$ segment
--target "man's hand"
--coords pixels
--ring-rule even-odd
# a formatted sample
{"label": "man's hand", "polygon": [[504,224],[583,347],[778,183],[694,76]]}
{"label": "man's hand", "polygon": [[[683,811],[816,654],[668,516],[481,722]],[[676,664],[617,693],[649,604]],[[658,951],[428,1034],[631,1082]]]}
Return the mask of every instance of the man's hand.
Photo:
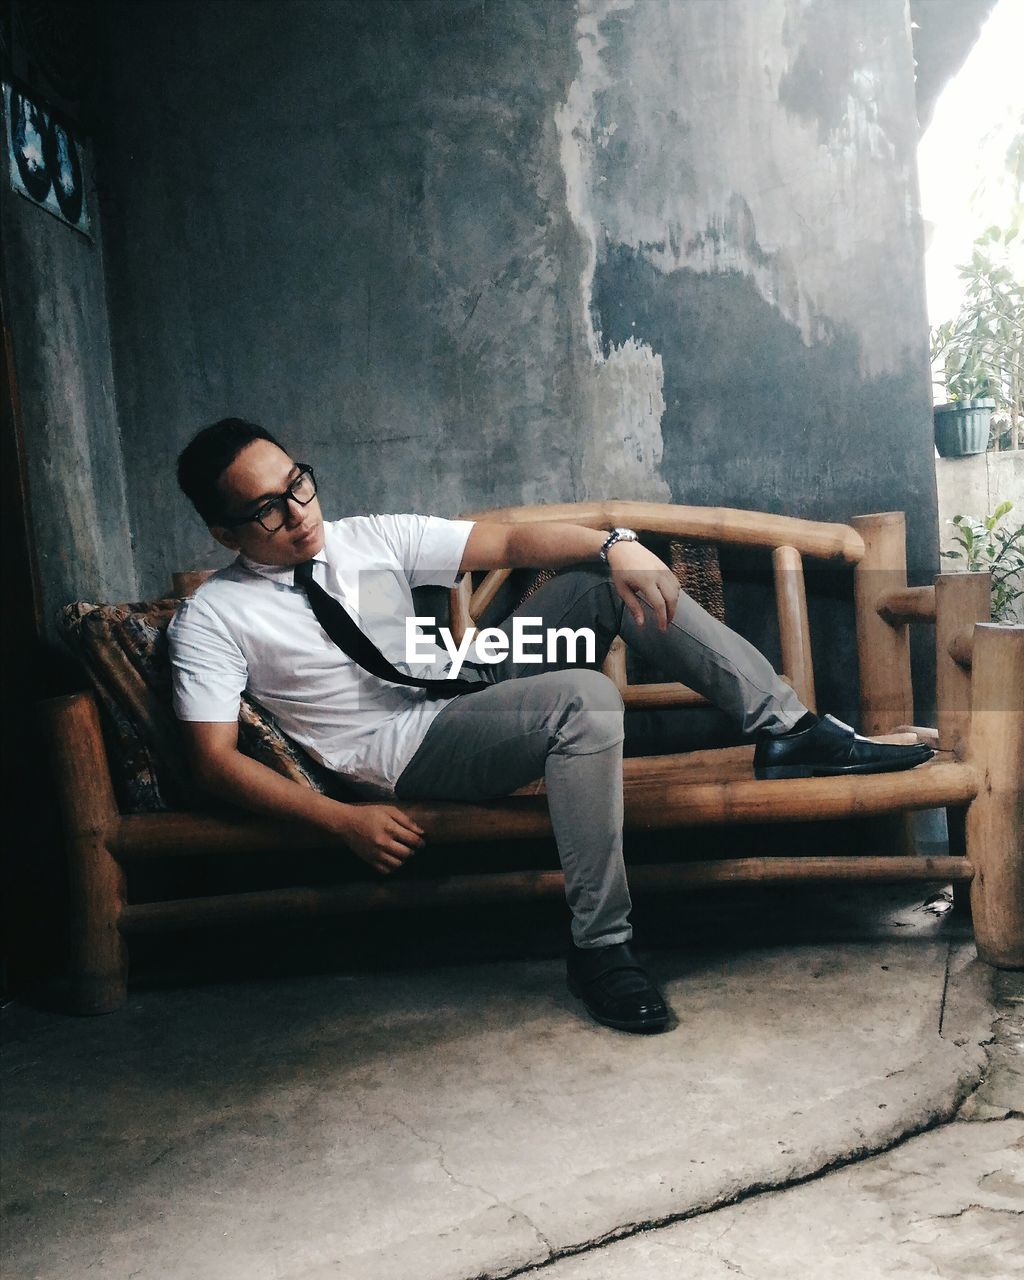
{"label": "man's hand", "polygon": [[402,866],[406,859],[425,845],[424,830],[397,807],[385,804],[368,805],[344,805],[344,814],[336,827],[337,833],[358,857],[382,874],[388,875]]}
{"label": "man's hand", "polygon": [[238,721],[226,722],[182,722],[182,731],[189,748],[196,779],[210,792],[230,802],[273,817],[310,823],[345,842],[358,856],[382,874],[390,874],[425,843],[423,829],[397,807],[387,804],[357,805],[343,803],[286,778],[257,761],[243,755],[237,750]]}
{"label": "man's hand", "polygon": [[608,560],[613,584],[637,625],[643,627],[645,616],[640,596],[649,604],[657,621],[658,629],[664,631],[674,613],[680,590],[680,585],[674,574],[660,559],[637,542],[619,541],[609,549]]}

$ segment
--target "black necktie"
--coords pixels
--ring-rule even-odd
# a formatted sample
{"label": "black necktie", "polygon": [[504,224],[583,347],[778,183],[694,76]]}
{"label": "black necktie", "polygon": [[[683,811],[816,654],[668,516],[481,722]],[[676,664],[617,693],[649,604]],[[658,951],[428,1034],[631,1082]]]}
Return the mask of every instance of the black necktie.
{"label": "black necktie", "polygon": [[295,583],[303,587],[315,616],[331,640],[361,667],[380,679],[393,683],[425,689],[431,699],[452,697],[459,694],[474,692],[487,687],[487,682],[458,679],[425,679],[412,676],[397,669],[365,634],[348,613],[342,604],[316,582],[313,576],[314,561],[310,560],[297,566],[294,572]]}

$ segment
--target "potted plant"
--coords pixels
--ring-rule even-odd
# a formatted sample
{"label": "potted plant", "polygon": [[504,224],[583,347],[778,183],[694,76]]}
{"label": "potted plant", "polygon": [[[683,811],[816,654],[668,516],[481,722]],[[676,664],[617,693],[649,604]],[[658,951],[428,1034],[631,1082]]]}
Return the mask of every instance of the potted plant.
{"label": "potted plant", "polygon": [[1003,436],[1011,449],[1020,446],[1024,411],[1024,285],[1007,264],[1017,228],[1006,231],[993,227],[975,242],[971,261],[958,269],[965,286],[965,299],[957,316],[934,329],[931,345],[932,366],[941,373],[936,384],[944,387],[947,403],[934,406],[935,444],[941,457],[959,457],[983,452]]}

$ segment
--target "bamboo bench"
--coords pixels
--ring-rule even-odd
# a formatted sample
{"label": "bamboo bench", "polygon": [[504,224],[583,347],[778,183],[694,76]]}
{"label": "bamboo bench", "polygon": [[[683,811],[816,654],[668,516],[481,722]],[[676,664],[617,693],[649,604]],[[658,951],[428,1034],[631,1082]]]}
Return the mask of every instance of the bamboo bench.
{"label": "bamboo bench", "polygon": [[[857,516],[847,525],[727,509],[624,502],[495,509],[468,518],[512,521],[569,520],[600,529],[623,525],[653,533],[771,552],[783,672],[808,707],[815,708],[814,676],[803,569],[803,557],[852,567],[862,733],[913,733],[938,747],[934,760],[905,773],[779,781],[754,780],[751,745],[625,761],[625,827],[635,832],[698,825],[853,819],[941,807],[965,811],[963,848],[940,857],[899,850],[852,855],[747,857],[629,867],[634,889],[826,881],[946,880],[968,884],[979,956],[999,968],[1024,966],[1024,628],[989,624],[989,574],[940,574],[931,586],[908,587],[903,513]],[[332,841],[318,830],[244,815],[217,816],[195,812],[121,814],[117,808],[95,699],[80,692],[45,704],[67,844],[74,915],[71,964],[78,1012],[111,1012],[126,999],[127,938],[136,932],[307,915],[561,895],[562,874],[549,870],[479,873],[288,888],[153,902],[127,901],[125,868],[148,859],[216,854],[235,856],[331,847]],[[481,804],[419,803],[404,806],[436,842],[455,843],[544,836],[550,828],[541,782],[501,800]],[[914,727],[908,624],[935,626],[938,727]],[[703,700],[680,684],[630,685],[622,642],[617,641],[604,665],[629,707],[694,706]],[[451,595],[451,626],[457,640],[493,601],[510,570],[494,570],[475,586],[468,574]],[[179,575],[180,594],[186,594],[189,575]]]}

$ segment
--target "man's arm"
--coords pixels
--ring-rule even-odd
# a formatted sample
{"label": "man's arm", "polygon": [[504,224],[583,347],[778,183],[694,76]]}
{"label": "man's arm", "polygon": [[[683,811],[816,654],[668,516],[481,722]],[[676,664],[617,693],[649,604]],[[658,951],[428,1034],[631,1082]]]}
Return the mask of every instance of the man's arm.
{"label": "man's arm", "polygon": [[383,874],[390,874],[425,843],[423,829],[397,807],[388,804],[352,805],[331,799],[275,772],[259,762],[241,754],[237,748],[238,722],[182,722],[182,727],[196,778],[205,789],[250,811],[311,824],[339,838],[363,860]]}
{"label": "man's arm", "polygon": [[[484,570],[509,567],[560,568],[597,559],[608,533],[565,522],[517,524],[477,521],[469,534],[459,571]],[[636,542],[620,541],[612,546],[607,556],[613,583],[637,624],[645,624],[640,595],[651,605],[660,630],[664,630],[675,608],[680,589],[677,579],[663,561]]]}

